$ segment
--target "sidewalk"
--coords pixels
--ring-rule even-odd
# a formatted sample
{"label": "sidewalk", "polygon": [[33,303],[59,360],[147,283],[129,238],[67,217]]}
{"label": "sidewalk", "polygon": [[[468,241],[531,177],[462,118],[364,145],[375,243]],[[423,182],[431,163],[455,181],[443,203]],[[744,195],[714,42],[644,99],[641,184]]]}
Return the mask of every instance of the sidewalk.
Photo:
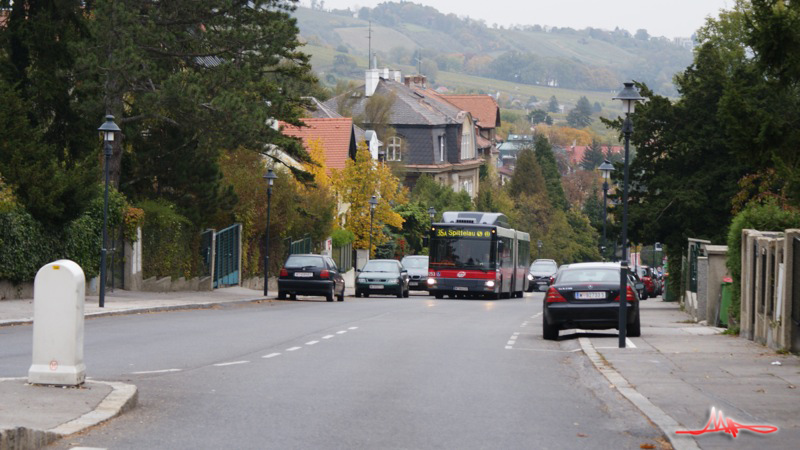
{"label": "sidewalk", "polygon": [[[678,303],[664,302],[657,298],[641,302],[642,338],[629,338],[636,347],[618,348],[618,336],[580,338],[584,351],[615,388],[628,398],[652,421],[662,429],[676,449],[795,448],[800,440],[800,357],[778,354],[766,347],[739,337],[719,334],[724,330],[687,322],[688,315],[681,311]],[[674,433],[678,430],[704,430],[709,421],[712,407],[726,418],[744,425],[771,425],[780,428],[776,433],[764,434],[742,431],[735,438],[724,432],[710,432],[695,436]]]}
{"label": "sidewalk", "polygon": [[[642,411],[655,425],[659,426],[676,449],[795,448],[800,435],[800,358],[793,355],[782,355],[745,339],[720,334],[721,329],[689,323],[677,303],[667,303],[658,298],[641,302],[642,337],[628,339],[633,345],[619,350],[617,334],[611,332],[578,334],[582,349],[610,384]],[[81,388],[66,389],[27,385],[24,378],[0,379],[0,448],[38,448],[54,440],[108,420],[135,406],[137,393],[135,386],[89,379]],[[97,297],[87,297],[85,307],[86,317],[193,308],[208,308],[225,303],[268,301],[260,291],[234,287],[207,292],[156,293],[119,291],[106,295],[104,308],[97,307]],[[744,430],[735,437],[720,431],[695,436],[676,434],[676,430],[703,430],[709,421],[712,406],[726,418],[745,425],[771,425],[780,428],[777,433],[759,434]],[[33,312],[32,300],[0,301],[0,326],[30,323]]]}

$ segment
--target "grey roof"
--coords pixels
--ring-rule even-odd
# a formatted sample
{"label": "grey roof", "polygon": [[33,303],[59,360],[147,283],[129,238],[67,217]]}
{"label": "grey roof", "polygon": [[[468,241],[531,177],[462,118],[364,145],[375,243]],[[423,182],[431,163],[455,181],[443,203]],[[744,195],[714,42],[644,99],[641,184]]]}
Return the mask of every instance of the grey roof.
{"label": "grey roof", "polygon": [[[409,88],[405,84],[380,78],[375,94],[389,95],[394,92],[396,99],[391,112],[390,123],[394,125],[425,125],[432,126],[459,123],[460,110],[452,105],[431,95],[427,95],[423,90]],[[324,106],[337,111],[339,101],[352,100],[351,112],[354,116],[363,115],[366,103],[369,98],[364,95],[365,89],[363,85],[354,90],[340,95],[324,102]]]}
{"label": "grey roof", "polygon": [[[335,108],[330,107],[324,103],[319,101],[316,97],[309,96],[305,98],[311,101],[316,109],[314,111],[310,111],[310,117],[315,118],[342,118],[343,116],[336,112]],[[367,132],[354,123],[354,134],[357,142],[369,140],[369,136],[366,135]]]}

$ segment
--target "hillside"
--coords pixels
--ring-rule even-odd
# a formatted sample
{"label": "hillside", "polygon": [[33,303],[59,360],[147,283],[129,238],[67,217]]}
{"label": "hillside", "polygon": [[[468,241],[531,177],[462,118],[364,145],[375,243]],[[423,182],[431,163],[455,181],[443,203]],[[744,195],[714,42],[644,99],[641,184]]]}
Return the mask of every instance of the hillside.
{"label": "hillside", "polygon": [[663,38],[653,38],[639,32],[634,36],[625,30],[606,31],[595,29],[576,30],[568,28],[548,29],[535,25],[510,29],[488,27],[480,21],[440,13],[434,8],[409,2],[398,3],[383,3],[373,8],[362,8],[356,13],[349,10],[323,11],[318,9],[298,8],[295,13],[302,36],[309,44],[305,50],[313,55],[312,65],[328,84],[335,84],[338,80],[360,78],[366,65],[371,26],[371,47],[381,66],[420,69],[434,84],[448,79],[448,88],[457,89],[465,86],[450,85],[456,75],[467,75],[542,87],[557,87],[570,90],[607,92],[616,89],[626,80],[635,79],[646,83],[657,92],[666,95],[676,95],[671,81],[674,74],[691,63],[692,52]]}

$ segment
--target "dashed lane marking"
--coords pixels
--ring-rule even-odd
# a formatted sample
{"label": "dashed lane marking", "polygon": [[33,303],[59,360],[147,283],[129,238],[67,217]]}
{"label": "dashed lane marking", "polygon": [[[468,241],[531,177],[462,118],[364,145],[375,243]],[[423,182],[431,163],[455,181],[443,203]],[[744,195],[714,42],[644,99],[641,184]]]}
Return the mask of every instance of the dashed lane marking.
{"label": "dashed lane marking", "polygon": [[132,372],[132,374],[136,375],[151,374],[168,373],[175,372],[179,372],[183,369],[165,369],[161,370],[145,371]]}
{"label": "dashed lane marking", "polygon": [[355,330],[359,328],[355,326],[347,328],[350,330]]}
{"label": "dashed lane marking", "polygon": [[314,345],[320,342],[316,340],[312,340],[314,341],[310,341],[305,344],[305,345],[309,346]]}
{"label": "dashed lane marking", "polygon": [[273,353],[266,355],[262,356],[262,358],[273,358],[281,355],[281,353]]}
{"label": "dashed lane marking", "polygon": [[289,352],[298,350],[302,348],[303,347],[293,347],[286,349],[286,351],[290,351]]}
{"label": "dashed lane marking", "polygon": [[336,336],[332,335],[325,335],[327,336],[323,336],[322,339],[330,339]]}
{"label": "dashed lane marking", "polygon": [[241,361],[237,361],[222,363],[214,364],[215,367],[220,367],[236,365],[246,364],[250,362],[250,361],[243,360]]}
{"label": "dashed lane marking", "polygon": [[347,332],[347,330],[340,330],[342,331],[337,331],[336,334],[343,334]]}

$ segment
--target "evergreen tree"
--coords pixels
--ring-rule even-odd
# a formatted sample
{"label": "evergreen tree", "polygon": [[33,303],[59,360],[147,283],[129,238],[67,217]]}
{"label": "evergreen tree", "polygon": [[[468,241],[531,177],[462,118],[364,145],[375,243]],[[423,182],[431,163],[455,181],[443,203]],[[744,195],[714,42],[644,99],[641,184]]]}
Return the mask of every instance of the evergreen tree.
{"label": "evergreen tree", "polygon": [[561,111],[559,103],[556,97],[553,94],[550,99],[548,105],[548,112],[553,113],[558,113]]}
{"label": "evergreen tree", "polygon": [[575,128],[583,128],[591,125],[592,121],[591,115],[592,113],[592,107],[588,100],[585,96],[582,96],[577,103],[575,108],[571,110],[567,116],[567,121],[569,125]]}
{"label": "evergreen tree", "polygon": [[553,152],[553,148],[546,136],[542,135],[536,135],[534,141],[534,151],[538,162],[542,172],[548,194],[548,198],[553,206],[562,210],[566,211],[569,207],[563,187],[557,161]]}
{"label": "evergreen tree", "polygon": [[585,170],[594,170],[602,164],[605,158],[605,155],[599,142],[593,138],[591,144],[584,154],[580,164],[581,168]]}

